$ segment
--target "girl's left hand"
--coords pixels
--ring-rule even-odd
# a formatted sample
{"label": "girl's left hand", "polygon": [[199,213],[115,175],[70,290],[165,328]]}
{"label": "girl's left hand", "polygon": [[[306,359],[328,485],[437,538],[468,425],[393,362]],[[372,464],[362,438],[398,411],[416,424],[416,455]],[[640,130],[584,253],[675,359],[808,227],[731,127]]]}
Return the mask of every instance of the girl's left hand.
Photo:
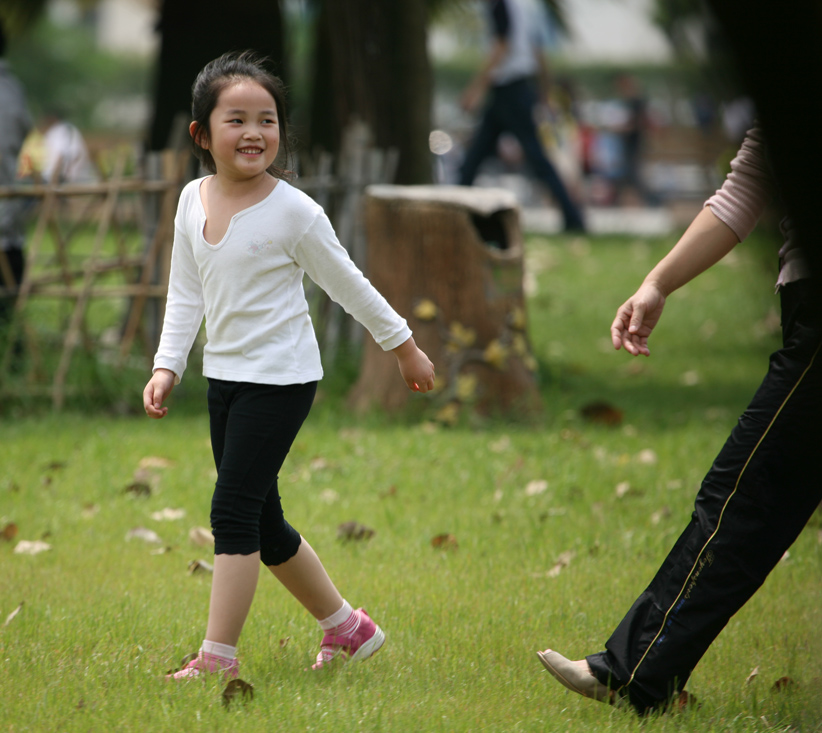
{"label": "girl's left hand", "polygon": [[397,358],[401,374],[409,389],[423,393],[430,391],[434,388],[435,373],[434,366],[425,353],[416,346],[412,336],[408,340],[393,350]]}

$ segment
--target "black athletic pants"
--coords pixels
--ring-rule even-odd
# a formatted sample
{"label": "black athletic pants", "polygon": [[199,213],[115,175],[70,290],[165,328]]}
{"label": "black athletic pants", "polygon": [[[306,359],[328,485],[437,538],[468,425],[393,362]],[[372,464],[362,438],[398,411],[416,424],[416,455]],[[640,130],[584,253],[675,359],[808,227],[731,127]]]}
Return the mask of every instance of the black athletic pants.
{"label": "black athletic pants", "polygon": [[605,651],[586,657],[597,679],[626,696],[640,714],[668,700],[673,692],[682,690],[696,664],[725,625],[759,587],[801,531],[822,499],[819,428],[822,411],[822,328],[819,311],[810,306],[812,281],[803,280],[781,287],[783,347],[772,355],[767,375],[706,476],[697,495],[691,520],[654,578],[607,641]]}

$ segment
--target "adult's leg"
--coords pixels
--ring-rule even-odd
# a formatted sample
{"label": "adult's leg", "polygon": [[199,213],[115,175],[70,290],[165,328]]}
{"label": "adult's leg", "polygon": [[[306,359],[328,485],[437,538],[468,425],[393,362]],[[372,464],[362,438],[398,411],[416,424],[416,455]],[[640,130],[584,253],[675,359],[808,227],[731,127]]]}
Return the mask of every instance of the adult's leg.
{"label": "adult's leg", "polygon": [[499,112],[496,91],[492,89],[478,128],[469,146],[459,172],[459,185],[470,186],[473,182],[480,167],[484,160],[495,155],[498,140],[503,130],[499,121]]}
{"label": "adult's leg", "polygon": [[822,330],[817,313],[807,305],[811,281],[799,281],[782,289],[784,347],[772,355],[765,379],[706,476],[697,495],[691,523],[678,540],[650,585],[640,596],[606,643],[606,651],[586,657],[596,678],[629,699],[639,713],[666,701],[675,690],[681,689],[715,637],[758,588],[800,532],[822,498],[822,480],[818,465],[818,417],[822,408]]}
{"label": "adult's leg", "polygon": [[526,80],[522,80],[498,89],[499,103],[499,113],[503,126],[516,137],[535,175],[551,192],[562,212],[566,229],[577,230],[584,229],[584,221],[581,211],[571,198],[565,185],[545,152],[543,144],[539,139],[534,118],[535,95],[531,83]]}
{"label": "adult's leg", "polygon": [[[261,555],[273,552],[283,557],[295,555],[299,547],[300,537],[284,520],[277,490],[277,474],[310,408],[317,385],[268,386],[210,380],[209,389],[212,447],[218,471],[218,477],[212,502],[211,520],[215,538],[215,560],[207,634],[208,641],[236,646],[256,589]],[[261,532],[262,517],[266,517],[265,531]]]}

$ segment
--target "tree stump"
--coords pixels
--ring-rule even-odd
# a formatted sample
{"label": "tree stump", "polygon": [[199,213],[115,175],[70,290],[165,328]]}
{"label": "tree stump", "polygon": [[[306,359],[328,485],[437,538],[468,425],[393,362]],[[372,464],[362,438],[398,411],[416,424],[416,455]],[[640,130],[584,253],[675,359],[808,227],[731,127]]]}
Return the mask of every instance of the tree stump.
{"label": "tree stump", "polygon": [[[374,185],[365,189],[364,220],[367,245],[366,274],[394,308],[408,320],[418,346],[433,360],[437,375],[439,419],[453,423],[467,406],[482,414],[518,415],[539,413],[542,406],[535,379],[536,363],[528,344],[526,310],[523,291],[523,241],[516,198],[507,190],[451,186],[410,186]],[[411,395],[402,383],[395,363],[370,339],[365,340],[359,379],[349,395],[351,406],[359,412],[376,406],[391,412],[403,408]]]}

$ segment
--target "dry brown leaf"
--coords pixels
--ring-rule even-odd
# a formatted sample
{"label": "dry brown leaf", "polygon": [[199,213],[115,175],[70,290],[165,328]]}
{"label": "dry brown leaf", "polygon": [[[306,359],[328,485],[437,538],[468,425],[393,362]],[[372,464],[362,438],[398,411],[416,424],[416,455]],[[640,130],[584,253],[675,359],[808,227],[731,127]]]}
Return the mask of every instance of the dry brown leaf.
{"label": "dry brown leaf", "polygon": [[352,520],[340,524],[337,529],[337,538],[341,540],[368,540],[376,534],[375,530]]}
{"label": "dry brown leaf", "polygon": [[582,417],[591,422],[612,426],[617,426],[621,424],[623,419],[623,411],[616,408],[608,402],[602,401],[593,401],[583,406],[580,410]]}
{"label": "dry brown leaf", "polygon": [[139,539],[149,543],[162,544],[162,540],[156,532],[147,528],[142,527],[138,527],[127,531],[125,538],[128,542],[133,539]]}
{"label": "dry brown leaf", "polygon": [[11,622],[19,613],[23,607],[25,601],[21,601],[17,608],[16,608],[7,616],[3,625],[4,627],[8,626]]}
{"label": "dry brown leaf", "polygon": [[213,573],[213,566],[204,560],[200,559],[189,563],[188,568],[188,573],[192,575],[200,573]]}
{"label": "dry brown leaf", "polygon": [[771,689],[776,692],[785,692],[795,689],[799,686],[794,679],[784,676],[775,681]]}
{"label": "dry brown leaf", "polygon": [[11,541],[17,536],[18,532],[18,528],[16,524],[12,522],[5,525],[0,533],[0,539],[7,541]]}
{"label": "dry brown leaf", "polygon": [[291,637],[284,637],[279,640],[279,649],[283,649],[287,646],[290,641]]}
{"label": "dry brown leaf", "polygon": [[214,546],[214,538],[211,531],[204,527],[193,527],[189,533],[189,538],[192,543],[198,546]]}
{"label": "dry brown leaf", "polygon": [[756,666],[749,674],[745,681],[746,684],[749,684],[754,681],[759,674],[759,666]]}
{"label": "dry brown leaf", "polygon": [[458,549],[458,543],[456,538],[453,534],[447,533],[443,533],[432,538],[431,544],[435,549],[450,550],[454,550]]}
{"label": "dry brown leaf", "polygon": [[36,555],[45,551],[52,550],[51,545],[41,540],[29,541],[21,539],[15,547],[14,554],[21,554]]}
{"label": "dry brown leaf", "polygon": [[148,483],[136,481],[124,487],[124,493],[129,493],[138,496],[151,496],[151,488]]}
{"label": "dry brown leaf", "polygon": [[253,700],[254,693],[254,689],[252,685],[239,678],[228,681],[222,695],[224,707],[228,707],[233,701],[239,697],[241,701],[246,702]]}

